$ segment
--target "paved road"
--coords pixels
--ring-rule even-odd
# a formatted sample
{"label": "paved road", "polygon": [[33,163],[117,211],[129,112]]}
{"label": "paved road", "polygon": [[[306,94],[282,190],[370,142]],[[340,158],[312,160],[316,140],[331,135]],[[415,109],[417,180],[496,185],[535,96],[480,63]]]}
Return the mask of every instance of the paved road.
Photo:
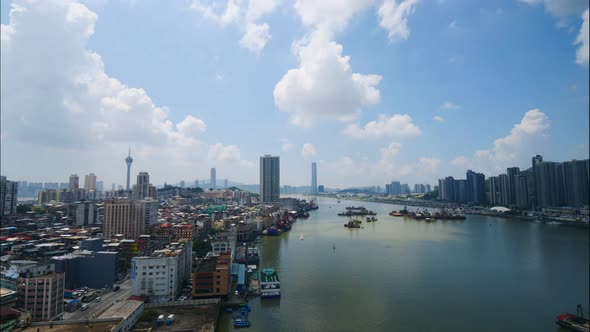
{"label": "paved road", "polygon": [[89,307],[86,311],[77,310],[72,313],[64,313],[63,320],[74,320],[89,319],[96,318],[114,304],[117,300],[121,301],[126,299],[130,296],[131,292],[131,280],[127,280],[120,284],[120,290],[115,292],[115,291],[110,290],[100,295],[101,301],[99,302],[93,301],[89,303]]}

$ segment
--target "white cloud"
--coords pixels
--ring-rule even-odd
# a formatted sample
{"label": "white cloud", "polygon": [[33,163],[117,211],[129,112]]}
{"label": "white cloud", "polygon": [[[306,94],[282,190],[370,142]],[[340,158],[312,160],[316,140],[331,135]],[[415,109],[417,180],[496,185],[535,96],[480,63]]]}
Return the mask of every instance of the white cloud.
{"label": "white cloud", "polygon": [[296,0],[294,7],[301,18],[304,25],[320,30],[331,33],[343,30],[346,26],[351,17],[365,9],[373,3],[373,0],[324,0],[320,1],[314,0]]}
{"label": "white cloud", "polygon": [[457,29],[457,25],[456,20],[454,20],[450,22],[448,26],[449,29]]}
{"label": "white cloud", "polygon": [[211,3],[200,0],[193,0],[190,7],[194,10],[200,13],[204,17],[217,23],[224,26],[234,23],[238,23],[241,19],[241,8],[242,0],[228,0],[223,7],[221,2],[215,1]]}
{"label": "white cloud", "polygon": [[491,149],[476,150],[472,159],[460,156],[450,162],[454,165],[467,167],[480,170],[488,174],[498,174],[505,171],[505,168],[525,163],[528,159],[528,156],[538,153],[538,149],[542,144],[542,138],[549,126],[549,120],[547,116],[538,109],[534,109],[525,113],[521,121],[512,128],[509,135],[495,140]]}
{"label": "white cloud", "polygon": [[269,31],[269,25],[265,23],[263,24],[258,24],[248,23],[246,27],[246,31],[244,35],[240,41],[240,45],[245,48],[256,54],[260,54],[260,53],[267,43],[271,38]]}
{"label": "white cloud", "polygon": [[453,165],[463,167],[468,167],[469,163],[470,163],[469,159],[464,156],[459,156],[455,158],[451,161],[452,166]]}
{"label": "white cloud", "polygon": [[380,113],[378,120],[369,122],[362,128],[355,124],[349,125],[343,132],[350,137],[358,139],[376,138],[389,137],[407,137],[418,136],[421,134],[421,130],[412,122],[412,118],[407,114],[396,114],[390,117]]}
{"label": "white cloud", "polygon": [[418,1],[416,0],[404,0],[398,3],[396,0],[384,0],[377,13],[380,19],[379,23],[382,28],[388,31],[388,37],[390,41],[403,40],[408,39],[410,32],[410,30],[407,24],[407,19],[415,10],[416,5]]}
{"label": "white cloud", "polygon": [[294,52],[298,56],[300,64],[298,68],[289,70],[276,85],[273,93],[275,103],[280,111],[290,113],[292,123],[297,126],[304,127],[310,127],[314,119],[321,118],[336,119],[344,121],[355,119],[360,113],[363,107],[375,104],[380,101],[380,93],[376,87],[382,79],[380,75],[365,75],[352,72],[348,56],[342,56],[342,46],[328,39],[324,33],[316,31],[308,38],[294,45]]}
{"label": "white cloud", "polygon": [[288,152],[293,148],[293,144],[287,139],[285,138],[283,138],[279,141],[281,141],[281,147],[282,151],[287,152]]}
{"label": "white cloud", "polygon": [[10,14],[10,24],[2,26],[1,70],[2,74],[1,101],[3,119],[2,131],[6,138],[13,141],[65,147],[70,146],[92,146],[100,141],[103,145],[106,140],[118,143],[140,141],[148,144],[164,146],[171,144],[193,146],[198,143],[198,136],[206,130],[206,126],[202,120],[190,115],[176,125],[168,118],[168,108],[154,105],[146,91],[140,88],[131,88],[105,73],[103,60],[98,54],[88,50],[85,46],[92,33],[98,17],[84,6],[74,1],[15,1]]}
{"label": "white cloud", "polygon": [[590,50],[589,45],[590,44],[589,39],[590,28],[589,21],[589,11],[587,8],[582,15],[583,23],[578,35],[574,43],[576,45],[581,44],[576,53],[576,63],[587,66],[589,63],[589,54]]}
{"label": "white cloud", "polygon": [[238,0],[227,0],[225,3],[216,1],[210,2],[199,0],[192,0],[191,8],[206,18],[223,26],[235,24],[242,30],[244,34],[240,40],[239,45],[255,54],[259,55],[271,38],[269,23],[260,23],[256,22],[263,16],[272,13],[276,8],[278,4],[278,0],[248,0],[246,8],[246,1]]}
{"label": "white cloud", "polygon": [[273,12],[276,8],[278,4],[278,0],[250,0],[248,4],[246,15],[246,21],[251,22],[255,21],[265,15]]}
{"label": "white cloud", "polygon": [[235,161],[240,161],[240,149],[235,145],[228,145],[226,146],[220,143],[209,146],[208,157],[210,160],[222,162]]}
{"label": "white cloud", "polygon": [[461,106],[451,102],[447,101],[440,107],[443,109],[460,109],[461,107]]}
{"label": "white cloud", "polygon": [[315,157],[317,153],[316,150],[315,145],[310,143],[306,143],[304,144],[303,144],[301,152],[302,157],[307,158],[311,158]]}
{"label": "white cloud", "polygon": [[444,118],[440,116],[436,115],[438,116],[433,116],[433,120],[437,121],[438,122],[444,122]]}

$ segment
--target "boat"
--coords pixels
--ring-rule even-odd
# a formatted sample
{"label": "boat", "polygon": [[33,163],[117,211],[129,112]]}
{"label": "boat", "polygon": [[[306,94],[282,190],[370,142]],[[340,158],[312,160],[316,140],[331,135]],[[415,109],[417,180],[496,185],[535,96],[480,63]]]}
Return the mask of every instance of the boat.
{"label": "boat", "polygon": [[300,235],[300,240],[304,240],[303,234]]}
{"label": "boat", "polygon": [[367,217],[366,218],[366,222],[376,222],[377,220],[377,218],[373,216],[369,216]]}
{"label": "boat", "polygon": [[388,214],[392,216],[401,217],[405,215],[399,212],[393,212],[393,211]]}
{"label": "boat", "polygon": [[274,298],[272,297],[280,298],[280,283],[278,275],[275,269],[271,268],[264,268],[260,274],[260,292],[261,298]]}
{"label": "boat", "polygon": [[569,313],[562,314],[557,316],[556,321],[558,325],[566,328],[573,331],[587,332],[590,331],[590,321],[583,316],[583,312],[582,305],[578,304],[577,307],[577,311],[576,315]]}
{"label": "boat", "polygon": [[360,220],[356,219],[349,221],[348,223],[344,224],[344,227],[351,228],[361,228],[360,224],[361,222]]}
{"label": "boat", "polygon": [[238,328],[241,327],[249,327],[250,325],[250,323],[248,319],[243,318],[239,318],[234,320],[234,327]]}

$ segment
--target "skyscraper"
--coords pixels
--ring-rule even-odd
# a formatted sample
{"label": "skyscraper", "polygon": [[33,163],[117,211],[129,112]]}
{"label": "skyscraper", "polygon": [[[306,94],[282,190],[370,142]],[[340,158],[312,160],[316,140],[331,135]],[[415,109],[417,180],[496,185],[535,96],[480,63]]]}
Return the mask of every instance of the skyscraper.
{"label": "skyscraper", "polygon": [[76,190],[74,189],[79,189],[79,178],[76,173],[69,176],[69,185],[68,189],[71,191]]}
{"label": "skyscraper", "polygon": [[520,173],[520,169],[517,167],[511,167],[507,169],[508,180],[509,186],[509,195],[508,197],[509,205],[517,204],[516,199],[517,201],[516,194],[516,189],[518,185],[518,181],[517,177]]}
{"label": "skyscraper", "polygon": [[17,197],[18,189],[18,182],[14,181],[8,181],[5,176],[0,176],[0,216],[8,215],[16,213]]}
{"label": "skyscraper", "polygon": [[95,174],[94,173],[90,173],[90,174],[85,176],[84,188],[87,193],[91,191],[96,191],[96,180],[97,178]]}
{"label": "skyscraper", "polygon": [[146,172],[140,172],[137,177],[136,194],[136,198],[142,200],[149,196],[149,174]]}
{"label": "skyscraper", "polygon": [[311,185],[311,194],[317,194],[317,169],[316,162],[312,162],[312,166]]}
{"label": "skyscraper", "polygon": [[210,173],[210,188],[216,189],[216,170],[215,168],[211,168]]}
{"label": "skyscraper", "polygon": [[125,161],[127,165],[127,177],[126,186],[126,190],[130,190],[130,168],[133,161],[133,159],[130,155],[130,147],[129,149],[129,153],[127,157],[126,156]]}
{"label": "skyscraper", "polygon": [[280,193],[280,160],[278,156],[265,155],[265,156],[260,157],[260,200],[263,202],[278,202]]}

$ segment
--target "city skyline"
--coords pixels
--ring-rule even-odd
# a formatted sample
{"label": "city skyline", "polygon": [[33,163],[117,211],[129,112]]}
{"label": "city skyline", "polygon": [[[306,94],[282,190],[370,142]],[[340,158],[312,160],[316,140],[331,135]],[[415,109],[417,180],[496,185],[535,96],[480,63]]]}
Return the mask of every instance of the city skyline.
{"label": "city skyline", "polygon": [[[353,187],[384,184],[393,180],[435,184],[441,176],[461,177],[468,168],[492,177],[511,167],[528,168],[531,156],[538,154],[555,161],[588,158],[588,3],[579,2],[499,1],[491,3],[439,1],[433,5],[407,0],[396,7],[382,1],[338,2],[339,11],[301,1],[294,3],[269,1],[267,7],[250,6],[244,1],[233,15],[225,15],[228,7],[224,2],[212,7],[199,1],[166,5],[146,2],[6,1],[1,3],[2,43],[2,109],[1,162],[2,174],[13,180],[65,182],[69,174],[94,174],[105,183],[126,184],[125,160],[128,145],[133,151],[133,168],[148,171],[155,185],[203,178],[214,166],[221,177],[248,184],[257,183],[258,157],[265,152],[282,157],[281,183],[299,186],[309,185],[309,162],[316,161],[322,175],[319,183],[328,187]],[[151,30],[149,42],[138,37]],[[316,86],[306,90],[305,81]]]}

